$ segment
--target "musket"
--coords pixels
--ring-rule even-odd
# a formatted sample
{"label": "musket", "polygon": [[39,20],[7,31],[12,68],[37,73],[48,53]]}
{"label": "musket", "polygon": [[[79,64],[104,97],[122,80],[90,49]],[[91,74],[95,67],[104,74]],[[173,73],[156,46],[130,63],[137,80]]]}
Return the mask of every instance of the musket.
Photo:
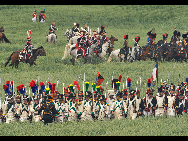
{"label": "musket", "polygon": [[141,93],[141,76],[139,76],[140,82],[140,95]]}
{"label": "musket", "polygon": [[[114,70],[113,69],[112,81],[113,81]],[[113,90],[114,88],[114,82],[113,84]]]}
{"label": "musket", "polygon": [[84,88],[85,78],[85,74],[84,72],[84,76],[83,85],[83,94],[84,92]]}
{"label": "musket", "polygon": [[107,97],[106,96],[107,86],[108,82],[107,80],[106,85],[105,96],[106,99]]}
{"label": "musket", "polygon": [[179,86],[180,76],[180,70],[179,73],[178,84]]}
{"label": "musket", "polygon": [[[38,86],[38,94],[39,94],[39,85],[40,83],[39,83],[39,76],[38,76],[37,86]],[[39,83],[39,84],[38,84]]]}
{"label": "musket", "polygon": [[57,90],[58,92],[58,87],[59,79],[57,79]]}
{"label": "musket", "polygon": [[[174,72],[173,73],[173,86],[174,84]],[[174,64],[174,70],[175,72],[175,62]]]}
{"label": "musket", "polygon": [[137,91],[138,84],[138,80],[137,79],[136,91]]}
{"label": "musket", "polygon": [[65,100],[66,100],[64,92],[64,84],[66,83],[63,83],[63,96],[64,100],[63,101],[63,106],[65,104]]}

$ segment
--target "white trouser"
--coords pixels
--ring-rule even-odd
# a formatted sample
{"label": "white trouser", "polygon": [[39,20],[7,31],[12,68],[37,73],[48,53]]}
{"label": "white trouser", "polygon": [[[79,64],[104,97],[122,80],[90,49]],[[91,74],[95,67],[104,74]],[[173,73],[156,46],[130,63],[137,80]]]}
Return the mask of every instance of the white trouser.
{"label": "white trouser", "polygon": [[35,22],[36,22],[36,17],[32,18],[32,21]]}

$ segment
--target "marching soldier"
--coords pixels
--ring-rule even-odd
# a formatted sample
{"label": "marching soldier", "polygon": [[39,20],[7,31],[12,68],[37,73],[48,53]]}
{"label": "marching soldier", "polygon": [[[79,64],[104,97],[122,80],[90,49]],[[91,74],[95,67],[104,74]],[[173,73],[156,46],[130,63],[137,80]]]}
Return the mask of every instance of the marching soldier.
{"label": "marching soldier", "polygon": [[81,120],[85,120],[84,121],[88,120],[92,120],[92,113],[93,115],[92,110],[92,101],[90,100],[91,94],[91,92],[90,91],[86,91],[85,94],[85,98],[87,99],[84,100],[83,111],[82,115],[81,116]]}
{"label": "marching soldier", "polygon": [[107,104],[103,101],[105,101],[105,96],[103,95],[101,95],[99,99],[99,103],[97,104],[96,109],[95,111],[98,112],[98,120],[102,121],[106,119],[107,119],[107,114],[108,116],[109,111],[107,107]]}
{"label": "marching soldier", "polygon": [[111,110],[110,110],[112,114],[113,114],[115,119],[119,119],[119,120],[124,118],[123,115],[124,117],[124,112],[122,108],[123,108],[122,99],[122,93],[118,91],[117,95],[116,93],[116,98],[115,103],[114,101],[111,107]]}
{"label": "marching soldier", "polygon": [[36,10],[34,10],[32,16],[33,16],[32,21],[35,22],[36,22],[37,18]]}
{"label": "marching soldier", "polygon": [[156,102],[154,105],[155,108],[156,106],[155,112],[155,116],[162,116],[166,114],[167,112],[167,97],[164,93],[164,90],[162,86],[159,88],[158,89],[159,95],[157,96],[155,96]]}
{"label": "marching soldier", "polygon": [[78,94],[78,118],[80,121],[81,117],[81,116],[83,112],[84,102],[83,97],[84,99],[83,91],[79,91]]}
{"label": "marching soldier", "polygon": [[4,107],[5,113],[2,114],[4,115],[6,119],[6,123],[13,122],[15,121],[15,116],[14,118],[15,114],[14,116],[15,112],[15,110],[13,102],[13,98],[10,94],[8,97],[8,103],[6,103]]}
{"label": "marching soldier", "polygon": [[[110,108],[108,109],[109,111],[112,109],[110,109],[112,105],[113,105],[113,102],[115,102],[114,95],[115,95],[114,90],[108,90],[108,95],[109,97],[107,99],[107,104],[110,105],[106,108]],[[112,116],[112,113],[110,112],[108,114],[108,118],[110,119],[114,118]]]}
{"label": "marching soldier", "polygon": [[167,105],[167,115],[170,116],[175,116],[175,100],[176,98],[174,93],[175,91],[175,85],[171,85],[169,95],[167,97],[168,104]]}
{"label": "marching soldier", "polygon": [[21,95],[20,97],[19,92],[17,92],[16,100],[15,107],[15,117],[18,121],[20,117],[20,111],[19,110],[21,103]]}
{"label": "marching soldier", "polygon": [[136,109],[138,118],[140,116],[142,116],[144,108],[143,100],[140,98],[140,91],[138,90],[137,89],[135,98],[136,102]]}
{"label": "marching soldier", "polygon": [[19,109],[20,113],[20,119],[18,119],[22,122],[24,122],[26,119],[26,122],[29,118],[29,108],[28,101],[31,99],[28,99],[28,96],[24,95],[23,99],[24,101],[25,102],[21,104]]}
{"label": "marching soldier", "polygon": [[46,18],[45,13],[44,15],[45,11],[40,11],[39,20],[39,22],[45,22]]}
{"label": "marching soldier", "polygon": [[127,97],[128,93],[127,89],[125,89],[122,91],[123,101],[123,106],[124,110],[125,118],[127,117],[127,111],[128,99],[128,95]]}
{"label": "marching soldier", "polygon": [[68,121],[76,121],[77,119],[77,117],[79,113],[78,114],[77,109],[76,96],[74,92],[70,94],[71,96],[71,98],[72,100],[68,102],[67,108],[68,114],[67,112],[68,116],[67,114],[68,118]]}
{"label": "marching soldier", "polygon": [[127,105],[126,108],[127,106],[127,111],[124,112],[127,113],[127,117],[130,118],[135,119],[137,117],[136,104],[136,100],[134,96],[135,92],[135,90],[130,90],[130,92],[129,97],[127,101]]}
{"label": "marching soldier", "polygon": [[176,106],[177,109],[176,112],[178,116],[181,115],[183,115],[184,109],[184,90],[180,90],[178,98],[178,102]]}
{"label": "marching soldier", "polygon": [[51,94],[49,94],[49,88],[46,88],[47,94],[48,92],[47,96],[47,100],[46,103],[43,104],[38,111],[38,115],[39,114],[43,111],[41,110],[44,110],[43,116],[44,124],[52,123],[55,117],[57,117],[58,112],[57,111],[55,108],[55,106],[53,102],[53,95]]}
{"label": "marching soldier", "polygon": [[143,114],[148,117],[148,116],[152,116],[150,115],[154,114],[155,110],[154,103],[155,105],[155,99],[154,101],[153,94],[154,90],[150,88],[148,88],[146,92],[146,96],[143,98],[143,102],[144,106]]}
{"label": "marching soldier", "polygon": [[31,105],[31,107],[30,111],[32,112],[32,116],[35,122],[39,122],[40,120],[40,115],[38,115],[38,110],[40,109],[40,105],[38,96],[36,94],[33,98],[34,100],[34,104]]}
{"label": "marching soldier", "polygon": [[63,94],[58,94],[58,98],[59,102],[57,102],[58,108],[57,110],[59,114],[57,117],[57,121],[62,122],[63,122],[63,119],[65,119],[67,115],[67,111],[65,111],[65,109],[67,106],[67,104],[63,104]]}

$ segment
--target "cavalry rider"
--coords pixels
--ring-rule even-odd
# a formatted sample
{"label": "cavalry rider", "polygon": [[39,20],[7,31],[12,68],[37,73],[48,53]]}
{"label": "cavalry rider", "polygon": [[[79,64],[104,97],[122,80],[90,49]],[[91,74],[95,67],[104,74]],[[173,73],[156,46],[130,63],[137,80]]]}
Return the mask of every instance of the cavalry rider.
{"label": "cavalry rider", "polygon": [[97,56],[97,54],[102,52],[102,43],[100,42],[100,38],[98,32],[95,36],[94,41],[93,39],[93,44],[97,44],[97,46],[94,51],[94,54],[95,52]]}
{"label": "cavalry rider", "polygon": [[80,55],[82,55],[80,51],[82,51],[85,58],[85,45],[86,47],[85,42],[85,37],[82,35],[80,35],[80,36],[77,40],[76,46],[74,47],[76,47],[78,51],[77,52],[77,56]]}
{"label": "cavalry rider", "polygon": [[128,35],[124,35],[124,40],[125,40],[122,48],[121,48],[119,53],[118,56],[124,55],[125,61],[127,57],[127,55],[128,41]]}
{"label": "cavalry rider", "polygon": [[183,50],[185,53],[185,58],[187,58],[188,47],[187,46],[187,38],[188,34],[182,34],[183,39],[182,44],[183,47],[180,49]]}
{"label": "cavalry rider", "polygon": [[136,38],[135,36],[135,41],[134,46],[140,47],[139,46],[138,41],[139,43],[140,37],[138,35]]}
{"label": "cavalry rider", "polygon": [[80,31],[79,28],[79,24],[78,23],[74,23],[74,27],[72,29],[72,33],[74,33],[75,35],[75,33]]}
{"label": "cavalry rider", "polygon": [[150,30],[147,34],[149,37],[147,39],[147,45],[144,46],[147,47],[151,44],[152,44],[152,42],[151,35],[152,37],[151,32]]}
{"label": "cavalry rider", "polygon": [[37,18],[36,10],[34,10],[32,16],[33,16],[32,21],[35,22],[36,22]]}
{"label": "cavalry rider", "polygon": [[101,27],[101,32],[100,30],[99,35],[103,36],[105,31],[104,28],[106,27],[102,26]]}
{"label": "cavalry rider", "polygon": [[[32,41],[30,36],[29,35],[28,31],[27,30],[28,36],[27,40],[29,41],[26,42],[24,50],[22,52],[24,55],[25,62],[27,63],[27,60],[30,59],[28,58],[32,56],[32,49],[34,49],[33,45],[31,44],[31,40]],[[32,36],[31,29],[30,31],[30,35]]]}
{"label": "cavalry rider", "polygon": [[175,30],[174,29],[173,35],[171,39],[171,42],[169,43],[174,44],[178,42],[176,41],[180,41],[181,32],[180,34],[180,32],[176,30],[176,28],[174,28]]}
{"label": "cavalry rider", "polygon": [[[55,27],[55,22],[52,22],[52,24],[49,29],[49,32],[47,36],[51,34],[52,33],[54,33],[56,36],[56,38],[57,40],[57,35],[56,35],[55,31],[56,30],[57,30],[59,29]],[[47,40],[48,40],[48,39],[47,38]]]}

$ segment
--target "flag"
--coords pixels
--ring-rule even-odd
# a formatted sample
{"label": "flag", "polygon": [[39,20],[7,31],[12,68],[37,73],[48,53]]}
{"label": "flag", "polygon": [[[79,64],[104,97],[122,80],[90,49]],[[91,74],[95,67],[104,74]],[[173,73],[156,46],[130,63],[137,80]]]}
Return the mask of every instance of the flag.
{"label": "flag", "polygon": [[158,60],[156,60],[156,64],[155,64],[151,77],[152,82],[153,80],[153,87],[154,87],[156,83],[156,78],[157,80],[157,85],[158,83]]}
{"label": "flag", "polygon": [[99,73],[99,71],[96,79],[98,87],[104,80],[104,79]]}

